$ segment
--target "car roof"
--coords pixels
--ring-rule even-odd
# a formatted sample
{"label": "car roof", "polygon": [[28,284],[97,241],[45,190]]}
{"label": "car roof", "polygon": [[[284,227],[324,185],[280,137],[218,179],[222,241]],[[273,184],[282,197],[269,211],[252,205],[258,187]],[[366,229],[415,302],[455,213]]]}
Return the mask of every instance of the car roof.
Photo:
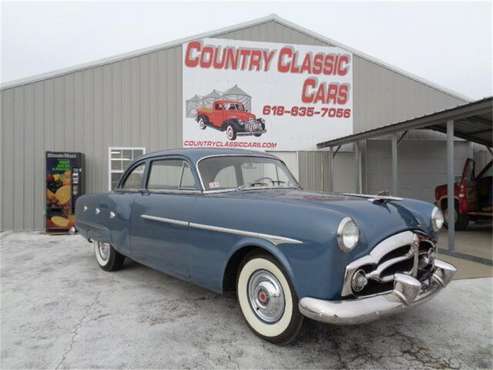
{"label": "car roof", "polygon": [[232,155],[252,155],[262,157],[266,157],[278,159],[276,156],[264,152],[251,150],[239,149],[229,149],[207,148],[180,148],[178,149],[172,149],[156,151],[148,153],[138,158],[139,160],[152,158],[156,157],[167,156],[183,156],[187,158],[194,163],[205,157],[213,156]]}
{"label": "car roof", "polygon": [[220,100],[216,100],[215,103],[227,103],[242,104],[244,104],[240,102],[242,101],[227,99],[218,99]]}

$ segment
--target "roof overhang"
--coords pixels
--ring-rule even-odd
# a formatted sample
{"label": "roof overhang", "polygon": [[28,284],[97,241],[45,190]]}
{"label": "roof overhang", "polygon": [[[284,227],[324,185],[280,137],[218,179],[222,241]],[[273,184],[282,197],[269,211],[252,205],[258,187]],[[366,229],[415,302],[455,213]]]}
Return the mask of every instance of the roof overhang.
{"label": "roof overhang", "polygon": [[412,119],[384,126],[374,129],[319,143],[316,145],[320,149],[333,147],[356,142],[362,140],[374,138],[415,129],[429,129],[441,132],[446,132],[446,125],[447,121],[454,120],[454,136],[472,142],[484,145],[491,148],[492,146],[493,125],[492,121],[493,113],[493,97],[489,97],[480,100]]}

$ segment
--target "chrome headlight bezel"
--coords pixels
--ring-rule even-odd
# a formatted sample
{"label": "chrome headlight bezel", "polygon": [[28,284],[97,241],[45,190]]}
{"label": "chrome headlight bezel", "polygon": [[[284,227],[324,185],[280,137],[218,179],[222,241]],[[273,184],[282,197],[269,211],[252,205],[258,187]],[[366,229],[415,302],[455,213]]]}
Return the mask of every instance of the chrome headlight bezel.
{"label": "chrome headlight bezel", "polygon": [[434,232],[438,232],[443,226],[445,222],[445,220],[442,212],[439,208],[435,206],[432,211],[431,216],[431,225]]}
{"label": "chrome headlight bezel", "polygon": [[359,229],[357,225],[351,217],[344,217],[340,222],[337,229],[337,239],[339,248],[345,253],[347,253],[354,249],[357,245],[359,241],[360,233]]}

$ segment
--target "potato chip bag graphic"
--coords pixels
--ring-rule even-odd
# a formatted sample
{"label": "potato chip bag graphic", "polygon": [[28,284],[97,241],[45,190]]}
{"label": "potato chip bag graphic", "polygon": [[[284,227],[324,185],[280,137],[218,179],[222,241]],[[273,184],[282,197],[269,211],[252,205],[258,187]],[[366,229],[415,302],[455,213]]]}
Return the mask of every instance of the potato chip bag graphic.
{"label": "potato chip bag graphic", "polygon": [[61,187],[56,191],[55,195],[58,201],[61,205],[64,205],[70,201],[71,195],[71,188],[69,185],[65,185]]}
{"label": "potato chip bag graphic", "polygon": [[49,202],[55,202],[57,199],[55,193],[51,191],[48,188],[47,190],[47,198]]}
{"label": "potato chip bag graphic", "polygon": [[50,218],[53,223],[54,224],[59,227],[66,227],[69,225],[69,221],[67,218],[59,216],[54,216]]}
{"label": "potato chip bag graphic", "polygon": [[64,175],[63,176],[63,185],[70,185],[71,183],[71,171],[65,171]]}

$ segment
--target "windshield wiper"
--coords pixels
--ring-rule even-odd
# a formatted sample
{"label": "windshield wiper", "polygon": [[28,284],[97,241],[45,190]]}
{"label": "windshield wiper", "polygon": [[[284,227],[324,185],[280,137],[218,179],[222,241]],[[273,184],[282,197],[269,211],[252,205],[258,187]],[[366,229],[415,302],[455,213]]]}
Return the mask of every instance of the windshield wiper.
{"label": "windshield wiper", "polygon": [[[274,186],[270,186],[264,182],[260,182],[256,181],[238,186],[236,189],[241,191],[242,190],[268,189],[298,189],[301,187],[298,185],[294,185],[280,186],[288,182],[281,180],[272,180],[273,185],[276,184],[278,185]],[[257,186],[257,185],[261,185],[262,186]]]}
{"label": "windshield wiper", "polygon": [[262,182],[257,182],[255,181],[253,182],[241,185],[237,187],[237,190],[243,190],[251,188],[259,188],[257,185],[261,185],[260,188],[264,188],[268,188],[269,187],[266,183]]}

